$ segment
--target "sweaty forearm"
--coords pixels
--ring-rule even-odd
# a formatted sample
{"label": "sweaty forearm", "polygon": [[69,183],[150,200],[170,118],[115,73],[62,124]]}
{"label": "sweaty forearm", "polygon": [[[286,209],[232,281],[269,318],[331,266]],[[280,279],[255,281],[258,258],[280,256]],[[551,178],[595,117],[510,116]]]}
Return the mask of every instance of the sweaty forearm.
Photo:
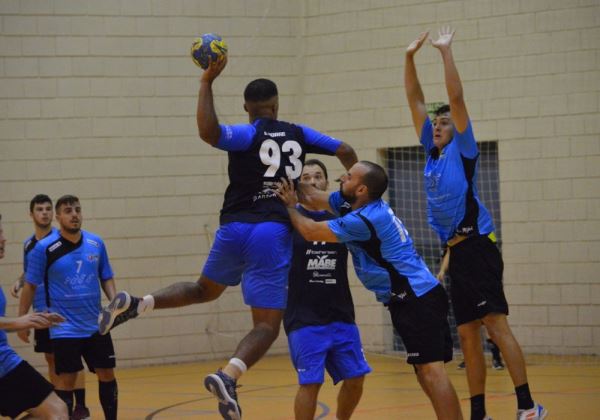
{"label": "sweaty forearm", "polygon": [[22,291],[21,296],[19,302],[18,313],[19,317],[28,313],[31,307],[36,288],[31,284],[25,281]]}
{"label": "sweaty forearm", "polygon": [[462,100],[463,94],[462,84],[453,56],[451,48],[448,48],[441,51],[442,58],[444,66],[445,83],[447,89],[448,97],[452,108],[452,102],[456,100]]}
{"label": "sweaty forearm", "polygon": [[201,81],[201,84],[198,97],[197,110],[197,123],[200,137],[206,142],[214,146],[218,142],[220,135],[220,129],[218,119],[215,112],[212,88],[212,82],[205,81]]}
{"label": "sweaty forearm", "polygon": [[16,324],[16,318],[14,318],[0,317],[0,330],[11,331],[15,330]]}
{"label": "sweaty forearm", "polygon": [[410,55],[406,55],[405,64],[405,76],[404,78],[406,95],[409,102],[409,104],[422,103],[425,101],[423,92],[419,81],[415,64],[414,57]]}

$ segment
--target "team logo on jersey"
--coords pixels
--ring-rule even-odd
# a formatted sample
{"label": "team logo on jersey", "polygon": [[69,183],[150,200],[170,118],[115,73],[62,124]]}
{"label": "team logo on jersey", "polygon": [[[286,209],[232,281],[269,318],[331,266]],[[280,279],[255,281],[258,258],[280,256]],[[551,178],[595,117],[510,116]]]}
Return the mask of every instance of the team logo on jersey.
{"label": "team logo on jersey", "polygon": [[472,226],[465,226],[458,229],[457,228],[457,233],[461,235],[468,235],[474,231],[474,227]]}
{"label": "team logo on jersey", "polygon": [[398,294],[397,294],[393,292],[391,293],[392,297],[396,298],[400,300],[404,300],[407,296],[407,292],[402,292]]}
{"label": "team logo on jersey", "polygon": [[437,190],[438,188],[441,177],[441,174],[433,174],[429,172],[425,174],[425,175],[427,187],[428,190]]}
{"label": "team logo on jersey", "polygon": [[88,254],[87,256],[87,260],[92,263],[98,261],[99,259],[99,255],[97,254]]}
{"label": "team logo on jersey", "polygon": [[57,242],[48,248],[48,251],[51,252],[52,252],[61,246],[62,246],[62,242],[60,241]]}
{"label": "team logo on jersey", "polygon": [[97,247],[99,247],[99,243],[93,240],[88,238],[87,240],[86,238],[86,242],[91,245]]}
{"label": "team logo on jersey", "polygon": [[309,258],[307,266],[307,270],[335,270],[337,261],[336,259],[329,259],[327,255],[322,255],[315,258]]}

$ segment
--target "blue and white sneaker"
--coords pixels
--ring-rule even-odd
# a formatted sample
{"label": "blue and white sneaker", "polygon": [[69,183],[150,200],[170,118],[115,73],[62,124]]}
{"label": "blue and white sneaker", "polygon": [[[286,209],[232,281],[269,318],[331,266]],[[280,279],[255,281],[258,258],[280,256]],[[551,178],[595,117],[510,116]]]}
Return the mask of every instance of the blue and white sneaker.
{"label": "blue and white sneaker", "polygon": [[204,380],[205,388],[217,398],[219,402],[219,411],[224,420],[241,420],[241,408],[238,403],[236,389],[238,385],[237,385],[235,380],[224,373],[220,369],[216,373],[207,375]]}
{"label": "blue and white sneaker", "polygon": [[537,403],[534,403],[534,407],[530,409],[524,410],[517,410],[517,420],[542,420],[546,418],[549,412],[541,405]]}
{"label": "blue and white sneaker", "polygon": [[105,335],[113,328],[129,320],[138,316],[137,308],[140,298],[134,297],[125,291],[122,291],[117,293],[110,303],[107,306],[103,307],[99,315],[98,319],[99,335]]}

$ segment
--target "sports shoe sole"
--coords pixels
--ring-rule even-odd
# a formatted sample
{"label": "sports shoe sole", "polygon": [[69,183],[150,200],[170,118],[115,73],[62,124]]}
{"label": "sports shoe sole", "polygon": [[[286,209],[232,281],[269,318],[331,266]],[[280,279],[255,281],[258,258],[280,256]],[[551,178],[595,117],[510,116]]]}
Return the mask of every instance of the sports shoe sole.
{"label": "sports shoe sole", "polygon": [[131,296],[126,292],[123,291],[118,293],[108,305],[102,309],[98,317],[99,333],[101,335],[106,335],[112,328],[115,318],[129,307],[131,303]]}
{"label": "sports shoe sole", "polygon": [[230,396],[227,391],[224,383],[218,375],[214,374],[210,374],[205,377],[204,382],[205,388],[217,398],[219,402],[219,411],[224,420],[241,420],[241,414],[237,402],[232,398]]}
{"label": "sports shoe sole", "polygon": [[[524,418],[526,419],[545,420],[548,415],[548,411],[545,407],[541,406],[541,411],[537,411],[536,413],[530,413],[530,415]],[[521,418],[522,417],[518,416],[517,419]]]}

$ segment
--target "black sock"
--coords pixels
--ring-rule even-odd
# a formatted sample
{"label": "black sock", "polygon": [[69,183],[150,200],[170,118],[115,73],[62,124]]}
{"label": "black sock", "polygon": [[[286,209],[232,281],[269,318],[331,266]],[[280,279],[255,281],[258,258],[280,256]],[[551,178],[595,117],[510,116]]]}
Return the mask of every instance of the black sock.
{"label": "black sock", "polygon": [[470,398],[471,408],[471,420],[482,420],[486,416],[485,403],[485,394],[478,394]]}
{"label": "black sock", "polygon": [[109,382],[103,382],[99,381],[99,396],[106,420],[117,420],[117,412],[118,392],[117,383],[116,379]]}
{"label": "black sock", "polygon": [[75,406],[78,406],[85,407],[85,388],[80,388],[82,389],[76,389],[73,391],[75,403]]}
{"label": "black sock", "polygon": [[529,388],[528,383],[519,386],[515,388],[515,392],[517,397],[518,409],[524,409],[524,410],[532,408],[534,405],[530,392]]}
{"label": "black sock", "polygon": [[73,391],[57,390],[55,390],[56,394],[64,401],[67,406],[69,416],[73,415],[72,414],[73,408]]}

